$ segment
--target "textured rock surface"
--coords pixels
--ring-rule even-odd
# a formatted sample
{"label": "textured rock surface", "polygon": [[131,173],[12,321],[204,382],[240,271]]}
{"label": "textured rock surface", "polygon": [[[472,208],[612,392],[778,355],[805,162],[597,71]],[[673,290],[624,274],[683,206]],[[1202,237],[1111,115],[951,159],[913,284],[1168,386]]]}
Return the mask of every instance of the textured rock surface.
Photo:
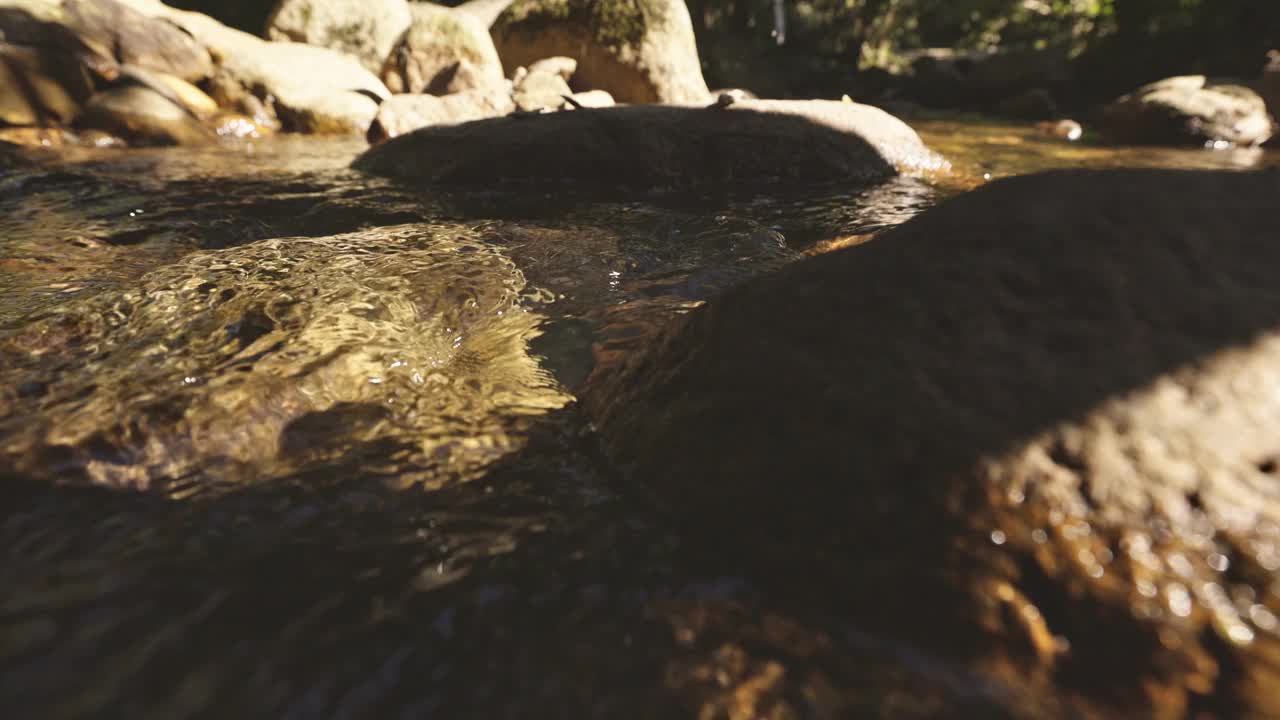
{"label": "textured rock surface", "polygon": [[515,109],[508,94],[489,90],[475,90],[442,96],[402,94],[393,96],[382,103],[369,133],[370,142],[379,142],[402,135],[427,126],[443,124],[453,124],[503,115]]}
{"label": "textured rock surface", "polygon": [[606,108],[492,119],[462,125],[424,129],[370,150],[355,162],[355,167],[374,173],[422,183],[488,185],[502,181],[573,181],[646,186],[687,186],[708,183],[750,184],[784,179],[793,181],[874,180],[893,175],[897,169],[937,165],[943,161],[926,149],[914,131],[897,119],[873,107],[831,101],[740,101],[727,109],[638,106]]}
{"label": "textured rock surface", "polygon": [[1103,109],[1100,126],[1109,135],[1120,142],[1160,144],[1204,144],[1210,142],[1223,141],[1241,145],[1256,145],[1266,141],[1271,135],[1271,126],[1265,102],[1256,92],[1241,86],[1212,84],[1203,76],[1181,76],[1158,81],[1120,98]]}
{"label": "textured rock surface", "polygon": [[64,4],[68,27],[85,42],[103,55],[113,56],[117,62],[168,74],[189,81],[198,81],[208,77],[212,72],[212,63],[209,52],[188,34],[171,23],[159,18],[151,18],[116,0],[67,0]]}
{"label": "textured rock surface", "polygon": [[[278,119],[285,129],[301,132],[348,134],[364,134],[373,120],[379,102],[389,96],[386,87],[354,58],[332,50],[303,44],[270,42],[227,27],[203,14],[175,10],[153,0],[128,0],[132,6],[154,16],[166,18],[188,32],[216,56],[217,65],[212,82],[213,97],[221,103],[233,101],[235,107],[258,120],[269,121],[269,117],[259,117],[259,110]],[[253,103],[248,97],[256,98],[261,108],[247,107]]]}
{"label": "textured rock surface", "polygon": [[739,287],[688,317],[642,358],[591,381],[584,397],[613,457],[693,534],[720,544],[761,576],[802,597],[822,597],[866,626],[1053,694],[1082,697],[1104,717],[1274,717],[1280,714],[1280,634],[1280,478],[1280,295],[1271,272],[1280,257],[1273,214],[1280,173],[1078,172],[1005,179],[953,200],[870,242],[798,263]]}
{"label": "textured rock surface", "polygon": [[268,39],[276,41],[294,41],[333,49],[359,58],[363,65],[372,72],[380,73],[393,48],[409,27],[412,20],[407,0],[282,0],[268,19],[266,34]]}
{"label": "textured rock surface", "polygon": [[382,77],[393,93],[424,93],[441,95],[500,84],[503,79],[502,64],[485,25],[467,13],[427,3],[415,3],[411,6],[412,23],[408,31],[394,48],[383,70]]}
{"label": "textured rock surface", "polygon": [[622,103],[699,103],[707,101],[707,88],[703,78],[688,10],[681,0],[515,0],[496,20],[491,31],[507,71],[553,56],[569,56],[578,60],[574,90],[604,89]]}
{"label": "textured rock surface", "polygon": [[558,109],[565,104],[564,97],[574,94],[562,72],[557,72],[544,66],[540,67],[536,64],[514,84],[512,98],[517,108],[522,111],[551,110]]}
{"label": "textured rock surface", "polygon": [[60,48],[83,59],[96,71],[111,76],[115,63],[126,63],[196,81],[208,77],[212,70],[212,62],[207,50],[173,24],[138,11],[129,4],[113,0],[0,0],[0,32],[7,42]]}

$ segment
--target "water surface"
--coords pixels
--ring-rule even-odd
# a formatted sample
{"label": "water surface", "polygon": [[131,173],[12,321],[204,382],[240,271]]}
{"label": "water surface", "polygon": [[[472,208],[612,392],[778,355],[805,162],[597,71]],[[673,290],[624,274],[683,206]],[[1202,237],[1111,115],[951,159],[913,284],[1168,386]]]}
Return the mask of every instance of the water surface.
{"label": "water surface", "polygon": [[518,195],[415,190],[347,170],[361,143],[288,137],[231,148],[79,151],[33,168],[0,171],[0,588],[0,699],[15,717],[427,717],[662,717],[712,706],[731,714],[749,696],[752,713],[820,716],[822,706],[942,708],[999,692],[832,618],[798,616],[738,576],[732,558],[708,556],[670,531],[637,489],[620,484],[574,405],[574,393],[591,373],[644,347],[663,324],[732,285],[814,251],[899,224],[947,195],[994,177],[1056,167],[1144,166],[1245,169],[1277,161],[1261,151],[1118,149],[1069,145],[1014,126],[928,120],[919,129],[955,166],[949,178],[903,178],[876,186],[609,197],[587,192]]}

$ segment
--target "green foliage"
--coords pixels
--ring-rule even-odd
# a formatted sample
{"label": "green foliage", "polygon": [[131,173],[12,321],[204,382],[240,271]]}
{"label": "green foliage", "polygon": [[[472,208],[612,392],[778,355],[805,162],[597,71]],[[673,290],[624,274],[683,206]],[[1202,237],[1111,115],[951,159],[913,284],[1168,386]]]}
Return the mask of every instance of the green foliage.
{"label": "green foliage", "polygon": [[600,43],[614,48],[635,45],[642,41],[647,25],[662,22],[664,16],[663,3],[652,0],[516,0],[498,20],[498,26],[518,24],[531,31],[540,23],[557,23],[571,20],[589,29]]}
{"label": "green foliage", "polygon": [[[1096,76],[1086,80],[1097,83],[1143,81],[1183,72],[1252,75],[1260,69],[1266,49],[1280,46],[1280,0],[786,0],[787,44],[778,48],[769,34],[773,24],[773,0],[688,0],[705,58],[722,49],[741,58],[769,57],[769,64],[787,66],[789,75],[810,71],[796,68],[839,65],[846,77],[851,68],[902,71],[926,48],[944,48],[961,52],[1052,50],[1078,62]],[[712,57],[707,68],[712,82],[724,59]]]}

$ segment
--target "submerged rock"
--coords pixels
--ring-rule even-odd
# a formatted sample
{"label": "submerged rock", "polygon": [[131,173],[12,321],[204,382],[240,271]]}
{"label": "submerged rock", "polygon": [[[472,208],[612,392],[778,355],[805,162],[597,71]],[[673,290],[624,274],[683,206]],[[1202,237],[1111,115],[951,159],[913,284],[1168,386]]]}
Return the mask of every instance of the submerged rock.
{"label": "submerged rock", "polygon": [[793,181],[874,180],[891,176],[901,168],[936,167],[942,163],[907,125],[875,107],[827,101],[740,101],[727,108],[631,106],[498,118],[451,126],[426,128],[372,149],[356,160],[355,167],[376,174],[423,183],[489,185],[504,181],[569,181],[648,186],[687,186],[709,183],[750,184],[784,179]]}
{"label": "submerged rock", "polygon": [[682,0],[515,0],[496,20],[491,30],[500,55],[508,71],[552,56],[570,56],[579,61],[573,84],[575,90],[604,89],[621,103],[702,103],[709,95],[702,74],[688,9]]}
{"label": "submerged rock", "polygon": [[504,91],[479,89],[440,96],[407,94],[395,95],[382,103],[368,134],[370,142],[379,142],[399,136],[427,126],[458,123],[494,117],[511,112],[514,108],[510,96]]}
{"label": "submerged rock", "polygon": [[298,43],[267,42],[246,33],[226,27],[206,15],[175,10],[153,0],[127,0],[131,5],[145,13],[170,20],[188,32],[218,56],[218,65],[211,83],[214,98],[266,124],[276,117],[285,129],[300,132],[346,134],[364,134],[376,113],[379,102],[389,96],[386,87],[354,58],[332,50]]}
{"label": "submerged rock", "polygon": [[428,3],[415,3],[411,6],[412,24],[390,54],[381,76],[393,93],[424,93],[440,95],[501,84],[503,79],[502,64],[485,25],[469,14]]}
{"label": "submerged rock", "polygon": [[393,48],[411,24],[410,4],[405,0],[281,0],[268,20],[266,34],[269,40],[299,42],[328,48],[357,57],[367,69],[374,73],[380,73]]}
{"label": "submerged rock", "polygon": [[[218,251],[196,252],[150,273],[142,281],[86,297],[73,296],[0,336],[0,355],[13,382],[0,389],[0,465],[26,477],[136,489],[165,490],[194,476],[265,484],[313,463],[326,465],[362,443],[399,443],[407,452],[405,482],[441,483],[467,480],[526,441],[527,421],[560,407],[569,400],[528,352],[527,343],[538,335],[539,316],[522,306],[527,281],[510,260],[465,226],[413,224],[317,238],[297,237],[262,240]],[[38,394],[21,392],[23,386],[40,386]]]}
{"label": "submerged rock", "polygon": [[963,195],[870,242],[806,260],[740,286],[685,318],[642,356],[590,381],[583,400],[623,473],[643,485],[691,534],[709,540],[800,603],[835,609],[872,630],[1007,679],[1040,695],[1072,698],[1102,717],[1276,717],[1280,711],[1280,483],[1280,292],[1271,273],[1280,256],[1273,211],[1280,175],[1161,171],[1073,171],[1002,180]]}
{"label": "submerged rock", "polygon": [[1101,114],[1102,129],[1117,141],[1138,144],[1202,144],[1224,142],[1240,145],[1258,145],[1271,136],[1271,125],[1264,100],[1255,92],[1242,86],[1213,84],[1203,76],[1183,76],[1162,80],[1145,86],[1105,107]]}

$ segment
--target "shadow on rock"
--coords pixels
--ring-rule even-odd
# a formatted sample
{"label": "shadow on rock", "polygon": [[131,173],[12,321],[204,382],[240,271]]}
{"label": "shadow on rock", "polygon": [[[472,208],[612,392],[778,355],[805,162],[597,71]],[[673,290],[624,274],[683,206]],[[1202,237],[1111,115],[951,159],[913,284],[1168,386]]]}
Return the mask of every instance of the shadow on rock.
{"label": "shadow on rock", "polygon": [[355,169],[415,183],[450,186],[492,186],[504,183],[558,182],[650,187],[684,187],[713,184],[749,185],[775,182],[878,181],[907,170],[944,169],[945,162],[926,148],[911,127],[875,107],[840,102],[741,100],[722,107],[635,106],[585,109],[539,115],[515,115],[448,126],[427,127],[374,147],[354,162]]}
{"label": "shadow on rock", "polygon": [[795,264],[739,286],[687,318],[622,369],[592,378],[584,397],[614,459],[685,528],[731,554],[731,567],[746,568],[801,605],[830,610],[1048,697],[1063,697],[1085,715],[1259,717],[1280,714],[1277,572],[1280,568],[1280,489],[1275,476],[1280,399],[1280,296],[1273,279],[1280,252],[1275,231],[1280,175],[1146,171],[1077,172],[1008,179],[961,196],[868,243]]}

